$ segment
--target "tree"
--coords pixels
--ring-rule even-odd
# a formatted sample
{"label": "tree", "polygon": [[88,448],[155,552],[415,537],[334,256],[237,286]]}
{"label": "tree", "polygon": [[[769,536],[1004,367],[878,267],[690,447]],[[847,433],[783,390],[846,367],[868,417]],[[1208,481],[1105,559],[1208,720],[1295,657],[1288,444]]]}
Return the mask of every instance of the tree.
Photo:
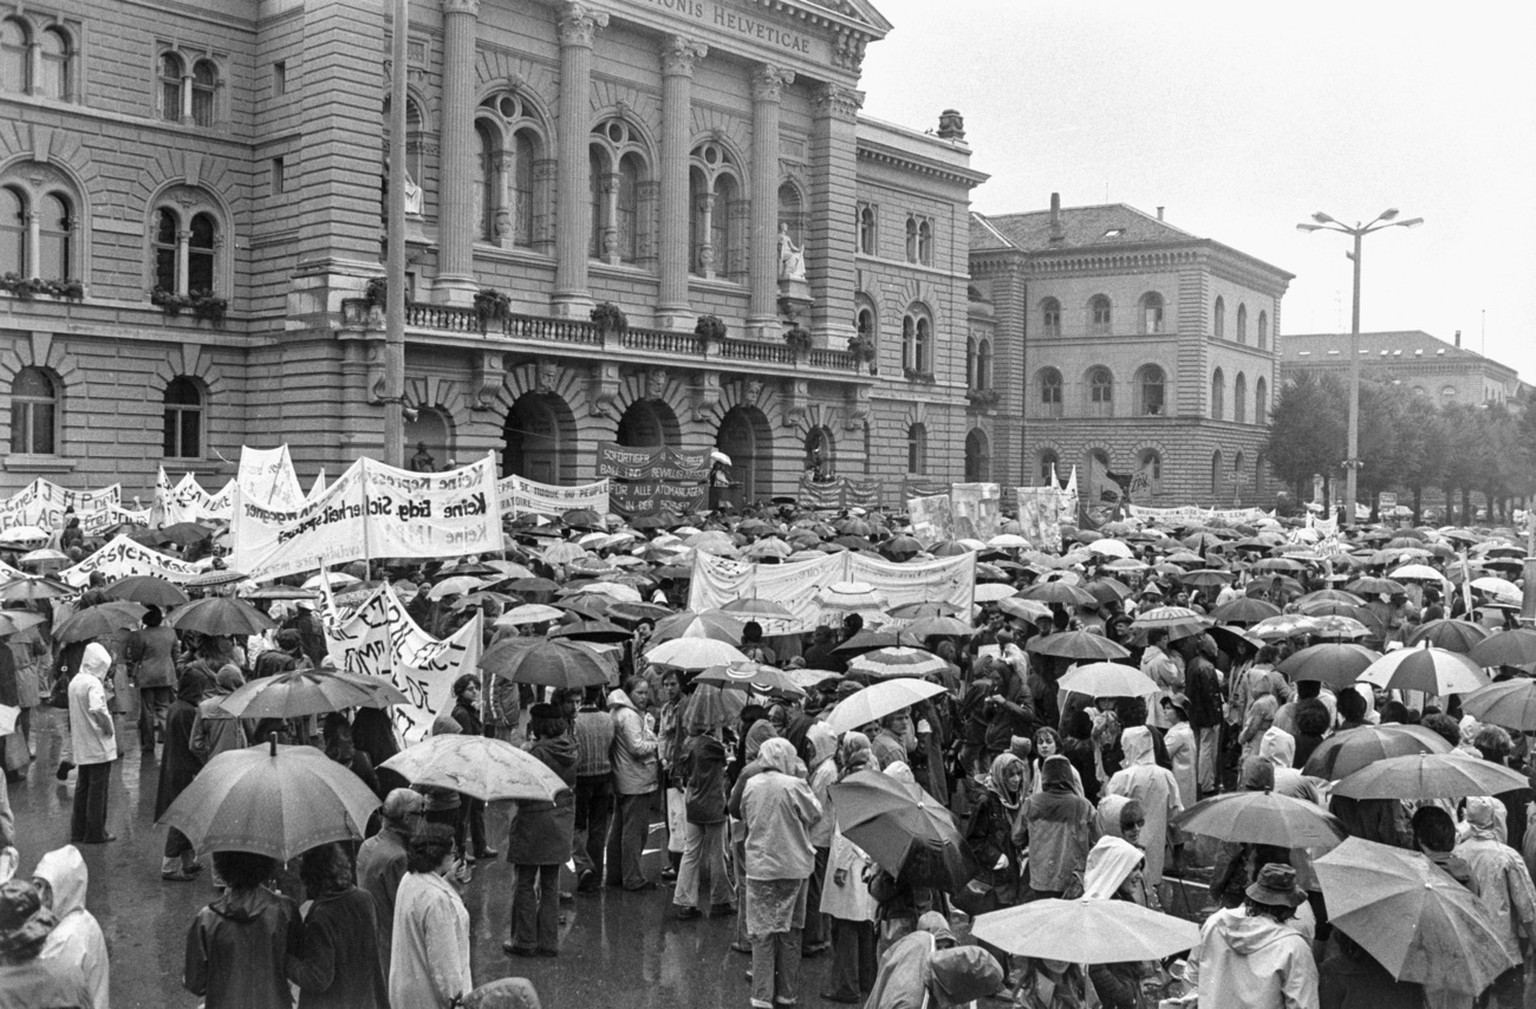
{"label": "tree", "polygon": [[1397,480],[1413,497],[1414,522],[1422,522],[1422,502],[1424,488],[1441,484],[1446,464],[1448,429],[1446,418],[1428,396],[1410,394],[1403,397],[1399,417]]}
{"label": "tree", "polygon": [[1347,388],[1336,376],[1302,371],[1282,389],[1271,410],[1269,440],[1263,452],[1273,473],[1294,488],[1298,500],[1303,500],[1303,489],[1315,474],[1330,474],[1345,458],[1347,426]]}

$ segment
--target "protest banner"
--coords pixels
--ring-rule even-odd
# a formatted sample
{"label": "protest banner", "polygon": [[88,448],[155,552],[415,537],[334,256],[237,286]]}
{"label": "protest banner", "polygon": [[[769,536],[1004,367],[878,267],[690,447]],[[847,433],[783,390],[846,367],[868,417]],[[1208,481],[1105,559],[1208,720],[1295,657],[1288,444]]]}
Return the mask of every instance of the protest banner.
{"label": "protest banner", "polygon": [[117,524],[114,512],[121,504],[121,489],[118,483],[95,491],[77,491],[68,489],[38,477],[15,494],[0,502],[0,530],[21,526],[36,526],[51,532],[65,528],[65,511],[72,509],[86,535],[100,535]]}
{"label": "protest banner", "polygon": [[99,573],[109,582],[133,575],[152,575],[180,585],[205,570],[201,567],[163,554],[124,535],[119,535],[79,563],[60,572],[58,576],[64,582],[77,588],[88,586],[92,574]]}
{"label": "protest banner", "polygon": [[913,535],[926,550],[937,543],[953,539],[953,528],[950,495],[945,494],[916,497],[907,500],[907,509]]}
{"label": "protest banner", "polygon": [[827,481],[814,481],[809,473],[802,476],[797,497],[800,506],[818,510],[838,510],[852,507],[873,508],[879,506],[882,487],[881,480],[854,481],[846,477],[836,477]]}
{"label": "protest banner", "polygon": [[482,616],[478,611],[468,623],[446,639],[437,639],[423,630],[411,619],[389,582],[382,585],[348,617],[323,619],[328,653],[341,671],[385,678],[406,695],[408,702],[389,709],[407,746],[429,735],[432,723],[437,714],[452,710],[455,700],[451,685],[462,673],[474,673],[477,677],[482,644]]}
{"label": "protest banner", "polygon": [[985,541],[997,535],[1001,521],[1001,500],[999,484],[991,483],[962,483],[951,486],[951,505],[955,538],[970,538]]}
{"label": "protest banner", "polygon": [[1021,487],[1016,488],[1018,508],[1018,519],[1021,529],[1021,534],[1037,548],[1052,553],[1059,553],[1061,546],[1059,500],[1063,492],[1058,486],[1040,487]]}
{"label": "protest banner", "polygon": [[1051,467],[1051,486],[1064,486],[1057,500],[1058,508],[1058,524],[1076,526],[1080,501],[1076,466],[1074,465],[1065,486],[1059,483],[1054,463]]}
{"label": "protest banner", "polygon": [[631,481],[615,480],[611,485],[609,499],[612,510],[618,514],[632,516],[666,510],[680,514],[701,511],[706,508],[708,488],[702,484],[678,484],[656,481]]}
{"label": "protest banner", "polygon": [[609,488],[610,506],[615,513],[631,516],[664,510],[679,512],[700,511],[706,506],[708,489],[705,483],[709,475],[710,460],[709,451],[687,452],[666,446],[646,447],[629,447],[602,442],[598,447],[597,476],[613,478]]}
{"label": "protest banner", "polygon": [[294,471],[288,447],[285,443],[273,449],[256,449],[242,445],[236,482],[240,487],[246,500],[272,510],[291,511],[299,508],[306,500]]}
{"label": "protest banner", "polygon": [[[786,618],[757,618],[767,635],[807,632],[820,624],[842,620],[842,611],[823,613],[817,600],[822,590],[841,581],[861,581],[870,584],[884,597],[886,609],[921,601],[946,601],[968,615],[974,600],[976,554],[971,553],[919,563],[895,563],[863,553],[848,551],[791,564],[759,564],[698,553],[690,588],[689,608],[697,612],[723,607],[728,602],[742,598],[769,600],[785,606],[793,616]],[[866,626],[876,627],[898,622],[881,612],[865,613]]]}
{"label": "protest banner", "polygon": [[529,513],[556,516],[573,509],[590,509],[603,516],[609,512],[610,481],[606,478],[587,484],[568,486],[544,484],[521,476],[513,475],[500,480],[497,485],[502,516],[510,516]]}

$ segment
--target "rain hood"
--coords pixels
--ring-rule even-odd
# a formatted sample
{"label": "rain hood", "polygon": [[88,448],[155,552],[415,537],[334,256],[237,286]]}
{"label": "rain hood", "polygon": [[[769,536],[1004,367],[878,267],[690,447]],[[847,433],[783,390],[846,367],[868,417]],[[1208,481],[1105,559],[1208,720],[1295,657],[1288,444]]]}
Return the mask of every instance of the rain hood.
{"label": "rain hood", "polygon": [[1123,730],[1120,740],[1126,767],[1141,764],[1149,765],[1154,763],[1154,747],[1151,731],[1144,726],[1136,726]]}
{"label": "rain hood", "polygon": [[80,671],[85,672],[99,679],[105,679],[112,667],[112,657],[106,648],[98,642],[93,642],[86,647],[81,659]]}
{"label": "rain hood", "polygon": [[1295,737],[1279,727],[1271,727],[1263,734],[1259,752],[1261,757],[1268,760],[1278,768],[1291,768],[1294,762],[1295,752]]}
{"label": "rain hood", "polygon": [[73,845],[67,845],[43,855],[33,872],[33,877],[45,880],[52,889],[53,897],[52,909],[56,917],[61,920],[73,912],[84,910],[89,877],[88,869],[79,850]]}
{"label": "rain hood", "polygon": [[1229,947],[1236,953],[1245,957],[1250,956],[1283,939],[1300,936],[1295,928],[1287,924],[1281,924],[1268,917],[1258,916],[1234,915],[1228,918],[1221,930],[1225,932]]}
{"label": "rain hood", "polygon": [[257,887],[247,890],[229,890],[220,898],[208,906],[212,911],[229,920],[244,923],[256,920],[267,910],[279,902],[279,898],[263,887]]}

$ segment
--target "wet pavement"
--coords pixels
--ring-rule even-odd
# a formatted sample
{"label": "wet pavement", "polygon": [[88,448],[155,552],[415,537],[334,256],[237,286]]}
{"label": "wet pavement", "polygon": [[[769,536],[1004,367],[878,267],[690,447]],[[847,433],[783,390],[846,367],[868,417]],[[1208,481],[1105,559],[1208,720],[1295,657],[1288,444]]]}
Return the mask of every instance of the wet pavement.
{"label": "wet pavement", "polygon": [[[545,1007],[652,1009],[746,1009],[748,956],[730,951],[735,919],[730,917],[679,922],[672,917],[669,886],[641,893],[606,890],[562,907],[562,948],[558,958],[521,959],[504,955],[500,943],[509,936],[512,868],[503,861],[480,865],[464,895],[471,919],[473,977],[476,985],[511,975],[531,979]],[[87,905],[102,924],[110,953],[112,1009],[155,1009],[198,1006],[199,1000],[180,986],[185,940],[193,915],[215,895],[204,874],[197,882],[164,883],[158,874],[165,831],[152,825],[159,762],[140,753],[133,721],[117,717],[121,757],[113,767],[107,830],[119,839],[111,844],[80,846],[91,873]],[[67,843],[74,779],[56,781],[62,713],[45,707],[33,709],[33,738],[38,756],[25,780],[9,786],[21,854],[21,874],[26,875],[44,852]],[[824,956],[803,962],[801,1004],[832,1006],[818,998],[830,959]],[[486,837],[504,852],[508,809],[491,807]],[[653,872],[665,861],[661,854],[646,859]]]}

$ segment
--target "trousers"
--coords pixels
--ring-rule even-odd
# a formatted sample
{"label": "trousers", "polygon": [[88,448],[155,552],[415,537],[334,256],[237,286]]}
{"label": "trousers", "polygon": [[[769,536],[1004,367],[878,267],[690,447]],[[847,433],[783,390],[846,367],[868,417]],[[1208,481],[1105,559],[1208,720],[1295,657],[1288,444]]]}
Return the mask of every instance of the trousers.
{"label": "trousers", "polygon": [[91,764],[79,765],[77,783],[73,801],[71,827],[71,841],[77,843],[98,843],[105,838],[108,806],[108,789],[111,767],[110,761]]}

